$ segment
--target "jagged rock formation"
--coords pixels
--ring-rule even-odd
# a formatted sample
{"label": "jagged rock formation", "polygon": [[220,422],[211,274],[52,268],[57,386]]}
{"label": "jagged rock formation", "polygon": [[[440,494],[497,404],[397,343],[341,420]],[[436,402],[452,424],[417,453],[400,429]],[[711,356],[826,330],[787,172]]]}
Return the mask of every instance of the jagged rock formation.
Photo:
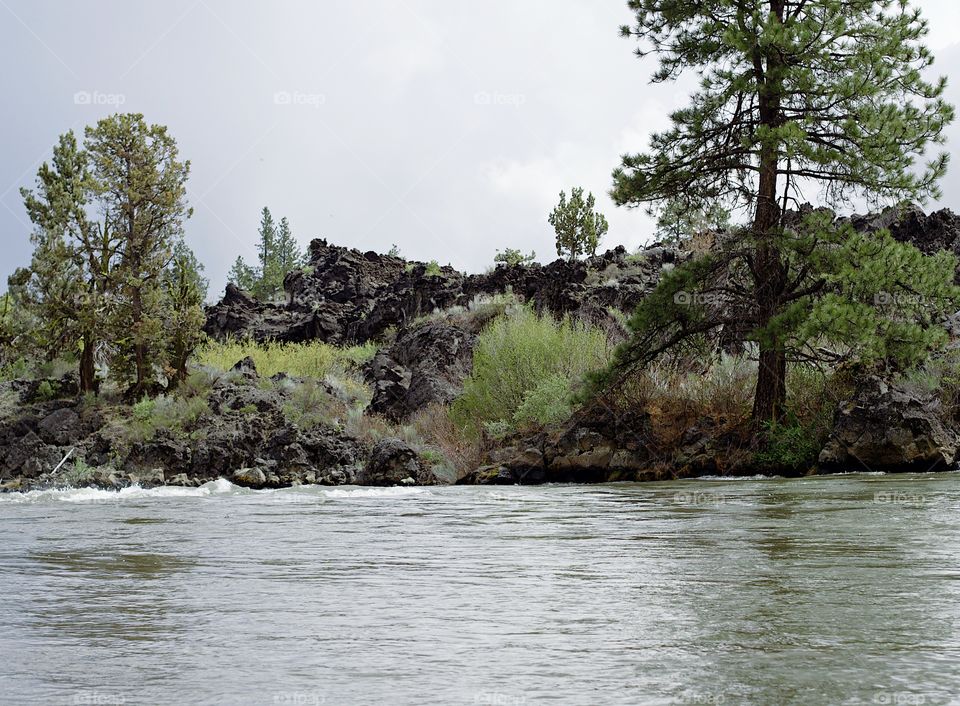
{"label": "jagged rock formation", "polygon": [[558,260],[547,265],[500,266],[488,274],[464,275],[447,266],[432,274],[423,263],[409,263],[399,258],[329,245],[325,240],[314,240],[310,247],[310,266],[288,274],[284,284],[288,299],[285,305],[261,302],[230,284],[222,301],[208,309],[205,331],[214,338],[234,337],[297,342],[315,339],[335,344],[358,343],[381,339],[389,329],[401,330],[421,316],[454,306],[467,304],[478,295],[495,295],[509,290],[538,309],[560,316],[573,315],[596,321],[604,319],[610,306],[629,311],[657,284],[661,270],[689,256],[675,248],[653,247],[637,255],[629,255],[622,246],[583,261]]}
{"label": "jagged rock formation", "polygon": [[449,404],[461,393],[463,381],[471,371],[476,335],[465,327],[443,321],[429,321],[420,326],[405,329],[392,345],[378,353],[367,367],[367,376],[373,386],[373,397],[366,413],[381,415],[393,421],[401,421],[431,404]]}

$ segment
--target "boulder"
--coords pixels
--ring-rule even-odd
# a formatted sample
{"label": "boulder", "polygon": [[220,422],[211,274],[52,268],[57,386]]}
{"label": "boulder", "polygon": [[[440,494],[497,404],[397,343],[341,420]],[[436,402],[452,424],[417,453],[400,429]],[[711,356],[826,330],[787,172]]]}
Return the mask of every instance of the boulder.
{"label": "boulder", "polygon": [[380,441],[375,445],[366,464],[357,477],[357,484],[372,486],[387,486],[412,484],[429,485],[435,482],[432,472],[424,466],[415,450],[400,439],[388,438]]}
{"label": "boulder", "polygon": [[68,407],[56,410],[44,418],[38,425],[38,431],[41,438],[47,443],[64,446],[73,443],[82,436],[82,423],[80,417],[74,409]]}
{"label": "boulder", "polygon": [[373,384],[374,394],[366,412],[384,416],[394,421],[403,421],[416,412],[432,404],[448,404],[459,396],[464,380],[472,368],[472,358],[477,336],[461,327],[442,321],[431,321],[422,325],[403,331],[389,348],[379,353],[367,367],[367,377]]}
{"label": "boulder", "polygon": [[853,471],[918,472],[943,470],[954,467],[960,453],[960,437],[952,426],[947,424],[945,412],[935,394],[913,392],[871,375],[859,383],[852,397],[840,404],[829,439],[819,455],[819,468],[824,471],[845,470]]}

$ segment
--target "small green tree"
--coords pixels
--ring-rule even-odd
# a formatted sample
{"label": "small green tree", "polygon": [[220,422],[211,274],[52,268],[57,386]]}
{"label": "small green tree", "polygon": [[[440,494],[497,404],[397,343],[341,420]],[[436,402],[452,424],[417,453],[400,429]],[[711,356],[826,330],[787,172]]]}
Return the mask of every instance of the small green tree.
{"label": "small green tree", "polygon": [[243,290],[248,292],[252,292],[255,285],[257,277],[256,272],[251,266],[247,265],[241,256],[238,256],[228,274],[228,281],[233,283]]}
{"label": "small green tree", "polygon": [[258,247],[259,267],[252,291],[257,298],[264,299],[270,299],[276,294],[277,277],[282,277],[279,271],[277,260],[277,235],[276,226],[269,208],[263,207],[261,214],[261,220],[258,232]]}
{"label": "small green tree", "polygon": [[582,188],[576,187],[571,190],[571,196],[568,202],[565,192],[561,191],[559,203],[548,217],[548,222],[555,228],[557,252],[560,257],[565,255],[571,260],[575,260],[584,254],[595,255],[600,241],[608,229],[608,223],[604,215],[595,210],[595,199],[592,192],[584,199]]}
{"label": "small green tree", "polygon": [[494,260],[495,263],[504,264],[511,267],[516,266],[529,264],[535,261],[536,255],[535,251],[531,251],[529,255],[525,255],[518,249],[507,248],[502,251],[498,250]]}
{"label": "small green tree", "polygon": [[166,294],[165,301],[164,331],[166,336],[166,353],[169,382],[176,384],[186,379],[188,374],[187,365],[190,358],[203,339],[202,329],[205,322],[203,304],[207,294],[208,282],[202,275],[203,265],[199,263],[192,251],[183,241],[175,244],[173,256],[163,275],[163,286]]}
{"label": "small green tree", "polygon": [[279,274],[277,292],[283,292],[283,280],[288,273],[303,266],[305,263],[303,254],[296,239],[293,235],[287,218],[282,216],[277,233],[276,258],[276,268]]}

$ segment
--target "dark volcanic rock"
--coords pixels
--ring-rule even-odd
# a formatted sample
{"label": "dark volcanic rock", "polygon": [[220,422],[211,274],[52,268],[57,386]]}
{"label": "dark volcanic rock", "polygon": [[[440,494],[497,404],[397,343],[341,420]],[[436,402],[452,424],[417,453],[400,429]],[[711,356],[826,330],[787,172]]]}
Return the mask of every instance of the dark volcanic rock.
{"label": "dark volcanic rock", "polygon": [[366,464],[357,479],[359,484],[375,486],[410,485],[429,485],[434,483],[433,474],[421,461],[414,449],[399,439],[388,438],[380,441],[375,445]]}
{"label": "dark volcanic rock", "polygon": [[310,266],[288,274],[284,283],[288,301],[284,304],[261,302],[230,284],[221,302],[208,308],[205,331],[215,338],[235,337],[294,342],[316,340],[339,344],[381,339],[388,329],[402,330],[420,316],[457,305],[465,305],[479,295],[492,295],[511,291],[541,311],[599,319],[605,318],[608,307],[630,310],[658,283],[660,271],[689,256],[672,248],[656,247],[631,257],[622,246],[583,261],[558,260],[547,265],[500,265],[490,273],[467,276],[447,266],[431,273],[423,263],[409,263],[397,257],[333,246],[322,240],[314,240],[310,247]]}
{"label": "dark volcanic rock", "polygon": [[955,466],[960,448],[960,436],[948,421],[939,401],[933,394],[922,394],[910,392],[875,377],[870,377],[860,383],[853,397],[840,405],[831,435],[818,459],[822,470],[861,470],[894,472],[943,470]]}
{"label": "dark volcanic rock", "polygon": [[403,331],[391,346],[377,355],[367,368],[367,375],[374,387],[374,395],[367,411],[372,414],[379,414],[396,421],[401,420],[433,403],[449,404],[460,394],[463,381],[470,371],[476,336],[463,328],[441,321],[430,321],[420,326]]}

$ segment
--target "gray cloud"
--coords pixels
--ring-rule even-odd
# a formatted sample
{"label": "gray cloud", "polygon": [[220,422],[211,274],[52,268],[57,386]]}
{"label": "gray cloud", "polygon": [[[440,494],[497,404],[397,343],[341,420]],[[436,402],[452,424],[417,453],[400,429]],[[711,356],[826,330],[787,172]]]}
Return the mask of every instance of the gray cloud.
{"label": "gray cloud", "polygon": [[[542,0],[453,3],[443,0],[381,0],[242,4],[219,0],[183,0],[151,5],[116,1],[57,4],[57,9],[27,0],[0,2],[0,43],[9,69],[0,79],[5,150],[0,165],[0,226],[4,247],[0,278],[30,259],[29,228],[17,189],[28,184],[60,133],[77,129],[117,110],[143,112],[150,121],[168,125],[193,167],[189,194],[196,213],[188,225],[188,240],[206,264],[215,288],[222,287],[229,264],[238,253],[252,260],[259,208],[268,204],[276,216],[286,215],[303,245],[315,236],[363,249],[386,250],[395,242],[407,257],[445,261],[463,269],[478,270],[490,263],[497,247],[535,249],[542,260],[553,256],[552,234],[545,217],[560,191],[578,183],[597,194],[612,223],[605,245],[637,246],[651,237],[651,223],[643,213],[614,208],[604,195],[621,152],[643,149],[650,131],[666,125],[668,111],[684,103],[684,86],[649,86],[650,64],[637,60],[616,29],[631,17],[623,2],[586,3],[575,0]],[[922,4],[935,15],[934,41],[946,43],[949,34],[937,34],[957,13],[948,0],[929,0]],[[959,50],[945,50],[938,68],[948,72]],[[959,185],[952,173],[945,184],[946,203]]]}

